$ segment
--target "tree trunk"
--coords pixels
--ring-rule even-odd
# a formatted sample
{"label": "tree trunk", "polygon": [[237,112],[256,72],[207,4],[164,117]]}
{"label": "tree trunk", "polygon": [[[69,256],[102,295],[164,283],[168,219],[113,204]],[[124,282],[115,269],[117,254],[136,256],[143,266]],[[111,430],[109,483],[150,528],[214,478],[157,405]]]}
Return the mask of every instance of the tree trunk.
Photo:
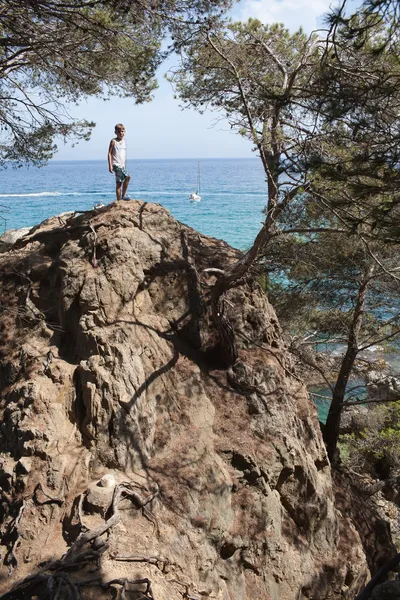
{"label": "tree trunk", "polygon": [[347,384],[358,352],[358,348],[354,339],[350,340],[351,335],[349,338],[347,350],[342,362],[339,374],[333,391],[331,403],[324,431],[324,440],[326,444],[329,459],[332,463],[336,449],[339,433],[340,423]]}
{"label": "tree trunk", "polygon": [[219,351],[222,361],[226,367],[232,366],[237,361],[237,349],[235,333],[225,312],[223,295],[244,277],[256,259],[265,248],[276,232],[276,220],[286,206],[286,202],[278,203],[278,181],[279,153],[267,152],[261,143],[257,143],[265,172],[268,192],[266,218],[251,247],[239,260],[218,277],[211,291],[211,315],[219,336],[220,346]]}
{"label": "tree trunk", "polygon": [[276,224],[279,216],[296,196],[300,189],[307,190],[310,184],[293,186],[291,190],[287,192],[282,200],[278,202],[277,160],[273,155],[266,159],[264,153],[264,158],[271,167],[267,169],[268,201],[266,219],[251,248],[233,265],[223,274],[219,276],[211,291],[211,314],[219,335],[221,347],[220,351],[222,360],[227,367],[234,364],[237,358],[237,352],[235,335],[228,318],[224,313],[224,306],[223,295],[244,277],[256,259],[265,249],[272,238],[279,234]]}
{"label": "tree trunk", "polygon": [[219,276],[211,291],[211,315],[219,336],[220,344],[220,355],[223,363],[227,368],[235,363],[238,355],[235,334],[228,318],[225,314],[225,308],[223,295],[236,284],[239,280],[243,278],[259,254],[261,250],[265,248],[267,244],[273,236],[273,231],[272,224],[267,217],[252,246],[244,256],[227,270],[223,275]]}
{"label": "tree trunk", "polygon": [[337,445],[339,434],[341,416],[344,405],[344,401],[347,384],[357,356],[359,347],[358,340],[364,316],[366,296],[368,286],[374,271],[374,265],[371,265],[365,273],[360,285],[356,301],[353,318],[348,334],[347,350],[342,361],[338,377],[333,391],[331,403],[324,431],[324,440],[326,444],[329,460],[333,461]]}

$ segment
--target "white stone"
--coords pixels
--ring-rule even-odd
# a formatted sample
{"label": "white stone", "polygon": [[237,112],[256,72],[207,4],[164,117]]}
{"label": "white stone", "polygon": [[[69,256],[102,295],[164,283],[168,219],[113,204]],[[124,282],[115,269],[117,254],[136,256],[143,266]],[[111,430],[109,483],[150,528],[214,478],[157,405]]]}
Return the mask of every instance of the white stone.
{"label": "white stone", "polygon": [[116,484],[115,477],[111,474],[106,474],[101,478],[100,483],[99,481],[101,487],[114,487]]}
{"label": "white stone", "polygon": [[28,228],[13,229],[7,230],[4,234],[0,236],[0,241],[9,244],[13,244],[18,240],[28,234],[31,228],[27,227]]}

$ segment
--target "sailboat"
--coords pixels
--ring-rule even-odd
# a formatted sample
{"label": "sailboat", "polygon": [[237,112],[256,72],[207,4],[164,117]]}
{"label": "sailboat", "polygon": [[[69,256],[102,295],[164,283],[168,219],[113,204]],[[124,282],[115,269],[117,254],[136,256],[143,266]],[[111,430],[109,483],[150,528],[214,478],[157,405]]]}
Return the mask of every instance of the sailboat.
{"label": "sailboat", "polygon": [[189,198],[190,201],[195,201],[197,202],[201,200],[200,189],[200,162],[198,162],[197,182],[197,186],[196,193],[192,192]]}

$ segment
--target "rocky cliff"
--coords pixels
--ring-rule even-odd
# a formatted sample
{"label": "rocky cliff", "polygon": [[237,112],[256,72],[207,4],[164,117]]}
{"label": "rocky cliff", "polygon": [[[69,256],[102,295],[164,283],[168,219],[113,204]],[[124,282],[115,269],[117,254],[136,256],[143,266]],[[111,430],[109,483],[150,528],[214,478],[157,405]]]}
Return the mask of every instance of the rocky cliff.
{"label": "rocky cliff", "polygon": [[314,408],[286,353],[277,319],[265,295],[255,283],[244,282],[229,294],[227,305],[239,342],[241,356],[232,370],[218,369],[218,344],[207,310],[207,295],[215,275],[207,269],[221,269],[239,257],[226,243],[203,236],[176,221],[159,205],[131,201],[79,215],[52,218],[31,231],[0,257],[1,283],[0,328],[1,450],[1,588],[7,598],[121,598],[253,600],[353,598],[369,574],[358,532],[343,507],[335,506],[331,475]]}

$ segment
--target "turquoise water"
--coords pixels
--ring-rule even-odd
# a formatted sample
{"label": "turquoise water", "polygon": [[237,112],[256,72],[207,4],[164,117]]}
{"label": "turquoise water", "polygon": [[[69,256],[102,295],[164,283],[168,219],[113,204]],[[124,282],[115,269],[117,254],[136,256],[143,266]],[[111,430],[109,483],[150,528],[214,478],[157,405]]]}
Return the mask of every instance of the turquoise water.
{"label": "turquoise water", "polygon": [[[311,396],[314,401],[318,411],[318,417],[321,422],[325,423],[327,418],[332,397],[331,390],[325,385],[321,386],[310,386],[309,391]],[[347,385],[346,401],[351,401],[362,400],[366,398],[367,393],[364,379],[358,378],[349,381],[348,386]]]}
{"label": "turquoise water", "polygon": [[[250,246],[260,227],[263,219],[262,210],[266,202],[266,190],[265,177],[259,159],[201,159],[201,202],[190,203],[189,196],[196,188],[198,160],[138,160],[128,161],[128,168],[132,176],[128,192],[132,198],[158,203],[169,209],[174,217],[205,234],[224,240],[236,248],[245,249]],[[53,215],[66,211],[91,209],[96,202],[109,203],[115,199],[114,175],[109,174],[107,160],[101,161],[53,161],[41,169],[34,168],[8,169],[0,171],[0,208],[4,207],[0,213],[7,222],[0,222],[0,231],[34,225]]]}

